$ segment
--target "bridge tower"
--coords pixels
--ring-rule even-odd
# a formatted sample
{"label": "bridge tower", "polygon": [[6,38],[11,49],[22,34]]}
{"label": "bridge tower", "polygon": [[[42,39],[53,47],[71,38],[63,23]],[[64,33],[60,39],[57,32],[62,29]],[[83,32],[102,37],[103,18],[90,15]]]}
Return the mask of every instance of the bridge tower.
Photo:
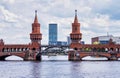
{"label": "bridge tower", "polygon": [[0,39],[0,52],[3,52],[4,44],[4,43],[3,39]]}
{"label": "bridge tower", "polygon": [[72,32],[70,33],[71,43],[70,48],[74,48],[75,49],[76,48],[77,50],[77,46],[75,45],[79,44],[78,45],[82,42],[80,42],[82,38],[82,33],[80,31],[80,23],[78,21],[77,14],[77,10],[75,10],[75,14],[74,23],[72,23]]}
{"label": "bridge tower", "polygon": [[[41,48],[41,43],[42,35],[40,31],[40,25],[38,21],[37,14],[37,10],[35,11],[35,15],[34,22],[32,24],[32,32],[30,34],[31,43],[29,44],[30,48],[29,46],[30,50],[29,53],[31,54],[28,54],[32,56],[33,55],[33,59],[31,56],[31,59],[35,60],[39,59],[37,60],[41,60],[41,55],[37,54],[34,54],[37,52],[39,52],[40,54]],[[39,55],[38,57],[36,56]],[[35,56],[34,57],[34,55],[35,55]],[[28,60],[29,60],[29,59],[28,58]],[[33,53],[33,52],[34,52],[34,53]]]}
{"label": "bridge tower", "polygon": [[34,23],[32,25],[32,32],[30,34],[31,43],[34,45],[38,45],[37,44],[41,45],[42,34],[40,32],[40,24],[38,22],[37,13],[37,9],[35,12],[35,16]]}

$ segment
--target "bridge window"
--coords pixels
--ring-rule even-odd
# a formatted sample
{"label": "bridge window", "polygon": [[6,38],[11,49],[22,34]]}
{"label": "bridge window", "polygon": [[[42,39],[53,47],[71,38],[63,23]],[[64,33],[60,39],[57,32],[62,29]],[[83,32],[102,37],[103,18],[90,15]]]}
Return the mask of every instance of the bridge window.
{"label": "bridge window", "polygon": [[18,47],[17,51],[18,49],[18,53],[20,51]]}
{"label": "bridge window", "polygon": [[23,48],[21,48],[21,51],[23,51]]}
{"label": "bridge window", "polygon": [[7,52],[7,48],[5,48],[4,51]]}
{"label": "bridge window", "polygon": [[90,51],[90,48],[86,47],[85,49],[84,47],[84,51],[88,51],[86,52]]}
{"label": "bridge window", "polygon": [[21,47],[19,50],[20,51],[22,51]]}
{"label": "bridge window", "polygon": [[14,52],[14,48],[12,48],[12,52]]}
{"label": "bridge window", "polygon": [[101,51],[104,52],[105,52],[105,48],[101,48]]}
{"label": "bridge window", "polygon": [[23,51],[25,51],[25,48],[23,48]]}
{"label": "bridge window", "polygon": [[75,46],[74,50],[78,50]]}
{"label": "bridge window", "polygon": [[26,50],[30,50],[30,48],[26,48]]}
{"label": "bridge window", "polygon": [[4,52],[4,48],[3,47],[2,52]]}
{"label": "bridge window", "polygon": [[14,52],[16,52],[16,48],[14,48]]}
{"label": "bridge window", "polygon": [[111,48],[109,49],[112,51],[115,49]]}
{"label": "bridge window", "polygon": [[12,52],[12,48],[10,48],[9,51]]}
{"label": "bridge window", "polygon": [[116,52],[119,52],[119,48],[116,48]]}
{"label": "bridge window", "polygon": [[93,48],[93,52],[96,52],[98,50],[95,48]]}
{"label": "bridge window", "polygon": [[36,48],[32,48],[32,50],[36,50]]}
{"label": "bridge window", "polygon": [[105,52],[108,52],[108,48],[105,48]]}
{"label": "bridge window", "polygon": [[3,52],[6,52],[6,48],[4,48]]}
{"label": "bridge window", "polygon": [[12,52],[12,48],[8,49],[11,51],[9,52]]}
{"label": "bridge window", "polygon": [[6,52],[8,52],[8,48],[6,48]]}
{"label": "bridge window", "polygon": [[97,48],[97,51],[100,52],[102,51],[102,48]]}
{"label": "bridge window", "polygon": [[93,51],[92,50],[92,48],[88,48],[89,52]]}
{"label": "bridge window", "polygon": [[7,47],[7,52],[9,52],[9,49]]}

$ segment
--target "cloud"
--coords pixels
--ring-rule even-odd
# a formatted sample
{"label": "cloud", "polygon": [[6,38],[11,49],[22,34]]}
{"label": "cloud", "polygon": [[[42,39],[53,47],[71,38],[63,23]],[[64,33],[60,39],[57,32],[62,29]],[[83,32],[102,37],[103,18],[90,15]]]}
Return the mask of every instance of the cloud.
{"label": "cloud", "polygon": [[3,0],[3,2],[6,2],[11,4],[15,3],[15,0]]}
{"label": "cloud", "polygon": [[14,0],[8,0],[9,3],[12,4],[16,1]]}
{"label": "cloud", "polygon": [[[34,11],[37,10],[38,10],[38,18],[39,22],[41,25],[41,32],[43,35],[42,44],[47,44],[48,42],[48,24],[53,22],[58,24],[59,31],[58,32],[58,40],[65,41],[67,36],[70,34],[72,26],[71,25],[74,19],[74,10],[77,9],[78,11],[78,17],[79,21],[81,24],[81,32],[83,35],[83,40],[88,43],[90,43],[91,37],[93,37],[101,35],[106,35],[107,31],[108,32],[113,35],[119,36],[120,27],[120,10],[119,12],[120,4],[119,6],[120,1],[118,0],[103,0],[105,1],[99,0],[56,0],[13,0],[2,0],[0,4],[0,25],[1,23],[0,28],[1,26],[0,32],[2,32],[2,34],[0,34],[0,37],[4,39],[6,43],[14,43],[30,43],[29,34],[31,31],[31,24],[33,23],[34,17]],[[16,37],[12,38],[11,39],[11,35],[13,35]],[[19,42],[16,40],[20,40],[21,38],[21,41]],[[6,29],[10,29],[6,31],[5,32]]]}
{"label": "cloud", "polygon": [[7,22],[16,22],[18,18],[18,16],[4,8],[5,7],[1,6],[0,7],[1,14],[2,12],[5,19],[3,19]]}

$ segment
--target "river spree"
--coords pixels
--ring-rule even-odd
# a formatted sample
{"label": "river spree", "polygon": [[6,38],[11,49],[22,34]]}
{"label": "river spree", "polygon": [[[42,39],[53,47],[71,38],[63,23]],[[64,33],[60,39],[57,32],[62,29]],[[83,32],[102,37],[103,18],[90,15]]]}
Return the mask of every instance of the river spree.
{"label": "river spree", "polygon": [[[95,60],[91,61],[82,61],[77,62],[67,61],[67,59],[63,60],[63,59],[61,60],[54,57],[52,60],[46,57],[42,60],[44,61],[39,62],[31,61],[0,61],[0,78],[119,78],[120,76],[120,60],[118,61],[93,61]],[[55,60],[56,59],[58,60]]]}

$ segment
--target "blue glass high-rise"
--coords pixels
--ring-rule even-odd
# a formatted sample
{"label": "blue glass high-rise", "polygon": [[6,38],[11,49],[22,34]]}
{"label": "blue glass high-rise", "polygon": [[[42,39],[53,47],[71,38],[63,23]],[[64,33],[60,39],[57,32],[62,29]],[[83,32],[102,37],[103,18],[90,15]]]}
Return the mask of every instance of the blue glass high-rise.
{"label": "blue glass high-rise", "polygon": [[49,24],[49,45],[57,45],[57,24]]}

